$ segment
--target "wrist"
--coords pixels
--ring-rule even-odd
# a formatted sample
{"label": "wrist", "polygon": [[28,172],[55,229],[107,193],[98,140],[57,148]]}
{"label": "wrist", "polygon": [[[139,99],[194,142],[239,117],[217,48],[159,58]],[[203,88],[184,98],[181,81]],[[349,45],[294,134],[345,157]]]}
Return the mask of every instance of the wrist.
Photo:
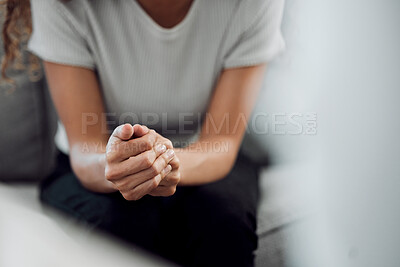
{"label": "wrist", "polygon": [[71,161],[72,169],[82,185],[87,189],[94,192],[101,193],[111,193],[117,191],[112,183],[106,180],[105,175],[105,171],[106,160],[105,153],[89,153],[87,152],[83,153],[76,151],[71,150]]}

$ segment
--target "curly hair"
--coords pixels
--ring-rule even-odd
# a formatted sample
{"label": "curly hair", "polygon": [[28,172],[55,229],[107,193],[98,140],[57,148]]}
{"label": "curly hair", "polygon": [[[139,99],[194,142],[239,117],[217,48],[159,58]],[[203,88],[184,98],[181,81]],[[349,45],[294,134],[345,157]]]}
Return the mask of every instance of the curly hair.
{"label": "curly hair", "polygon": [[30,1],[28,0],[0,0],[0,7],[1,17],[4,19],[3,24],[2,34],[4,50],[4,54],[1,65],[1,75],[3,80],[13,83],[13,80],[7,76],[7,69],[10,67],[17,70],[26,70],[31,81],[38,81],[42,76],[42,70],[40,60],[34,55],[27,52],[28,62],[26,65],[24,59],[24,53],[27,51],[26,46],[32,32],[32,23]]}

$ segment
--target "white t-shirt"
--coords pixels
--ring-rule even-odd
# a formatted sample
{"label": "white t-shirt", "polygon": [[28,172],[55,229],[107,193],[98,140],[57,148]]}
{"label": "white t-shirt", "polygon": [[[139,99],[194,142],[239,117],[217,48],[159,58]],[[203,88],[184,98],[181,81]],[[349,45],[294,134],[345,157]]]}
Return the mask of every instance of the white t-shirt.
{"label": "white t-shirt", "polygon": [[175,141],[182,141],[183,145],[198,132],[219,75],[224,69],[255,65],[267,62],[283,50],[284,44],[280,29],[284,0],[195,0],[184,20],[174,27],[169,29],[161,27],[147,14],[135,0],[73,0],[64,2],[59,0],[31,0],[33,23],[33,32],[28,46],[30,50],[46,61],[75,66],[79,66],[95,70],[98,75],[109,121],[113,122],[111,128],[126,122],[145,124]]}

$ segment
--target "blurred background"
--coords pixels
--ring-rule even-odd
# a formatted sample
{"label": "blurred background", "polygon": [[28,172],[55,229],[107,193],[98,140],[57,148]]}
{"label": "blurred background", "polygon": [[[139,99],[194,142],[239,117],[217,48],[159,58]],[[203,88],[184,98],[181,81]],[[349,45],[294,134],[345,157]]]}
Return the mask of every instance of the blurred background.
{"label": "blurred background", "polygon": [[397,27],[400,23],[400,1],[338,1],[314,1],[306,20],[311,21],[319,26],[313,27],[314,40],[318,45],[316,56],[319,58],[316,87],[319,124],[317,142],[313,143],[319,152],[315,154],[316,178],[310,189],[315,195],[316,214],[298,231],[306,243],[292,242],[291,266],[400,266],[400,258],[398,253],[400,246],[400,208],[400,171],[399,167],[400,153],[400,144],[398,138],[400,122],[397,117],[400,113],[400,32]]}
{"label": "blurred background", "polygon": [[[282,28],[287,48],[286,52],[270,64],[263,89],[242,148],[256,160],[267,164],[261,174],[262,199],[260,205],[259,231],[260,243],[256,261],[256,266],[344,267],[348,266],[377,267],[400,267],[400,143],[398,139],[400,126],[400,2],[396,0],[335,0],[287,0]],[[76,247],[92,248],[94,257],[81,261],[81,266],[103,266],[108,261],[94,260],[106,258],[112,262],[120,262],[120,266],[161,266],[165,264],[140,252],[134,253],[115,241],[92,236],[66,219],[45,210],[36,202],[37,192],[33,185],[0,184],[0,266],[51,266],[62,259],[66,266],[77,264],[68,254],[83,258]],[[107,243],[112,248],[106,253],[92,244]],[[26,265],[25,256],[31,264]],[[46,255],[46,262],[40,260]]]}

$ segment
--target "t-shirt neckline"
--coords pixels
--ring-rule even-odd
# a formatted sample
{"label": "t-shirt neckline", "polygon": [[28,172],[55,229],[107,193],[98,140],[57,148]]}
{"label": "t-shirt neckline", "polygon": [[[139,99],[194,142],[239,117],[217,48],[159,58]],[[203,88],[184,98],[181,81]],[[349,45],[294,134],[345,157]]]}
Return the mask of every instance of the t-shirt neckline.
{"label": "t-shirt neckline", "polygon": [[164,34],[168,34],[175,33],[179,31],[187,25],[193,16],[197,7],[199,1],[200,3],[200,0],[193,0],[193,1],[189,10],[183,20],[176,25],[171,28],[167,28],[163,27],[150,17],[147,13],[140,5],[136,0],[131,1],[134,3],[135,7],[134,9],[137,11],[138,15],[142,17],[145,21],[145,24],[157,31]]}

